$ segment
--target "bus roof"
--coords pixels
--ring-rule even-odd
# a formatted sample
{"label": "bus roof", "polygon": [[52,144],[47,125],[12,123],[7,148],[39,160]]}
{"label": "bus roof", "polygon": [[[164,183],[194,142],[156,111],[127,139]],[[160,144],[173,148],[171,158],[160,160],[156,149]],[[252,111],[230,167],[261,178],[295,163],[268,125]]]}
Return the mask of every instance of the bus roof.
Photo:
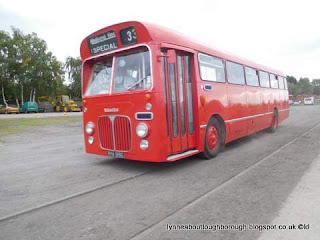
{"label": "bus roof", "polygon": [[138,40],[137,44],[143,43],[147,44],[151,42],[158,43],[166,43],[180,46],[186,48],[192,49],[203,53],[216,56],[224,59],[243,64],[247,66],[271,73],[279,75],[284,76],[282,72],[256,63],[238,56],[210,47],[198,42],[190,37],[170,29],[155,24],[145,23],[134,21],[130,21],[117,24],[103,28],[93,33],[88,36],[82,41],[80,50],[81,54],[81,57],[83,60],[87,58],[92,57],[92,53],[90,52],[89,45],[88,41],[91,39],[109,31],[114,31],[117,36],[117,47],[119,48],[126,47],[121,44],[119,34],[120,36],[120,31],[131,26],[135,28],[137,35]]}

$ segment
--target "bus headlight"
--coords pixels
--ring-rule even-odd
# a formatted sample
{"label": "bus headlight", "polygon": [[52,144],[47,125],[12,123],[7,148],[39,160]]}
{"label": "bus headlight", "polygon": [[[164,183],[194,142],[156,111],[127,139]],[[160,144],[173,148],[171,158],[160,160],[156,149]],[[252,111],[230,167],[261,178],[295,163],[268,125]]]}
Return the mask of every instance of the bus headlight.
{"label": "bus headlight", "polygon": [[92,145],[94,141],[94,137],[90,136],[88,139],[88,143]]}
{"label": "bus headlight", "polygon": [[136,128],[136,133],[139,137],[143,138],[147,136],[148,132],[148,126],[144,123],[139,123]]}
{"label": "bus headlight", "polygon": [[152,108],[152,104],[150,103],[146,103],[146,107],[145,105],[146,110],[150,111]]}
{"label": "bus headlight", "polygon": [[140,147],[142,150],[146,150],[148,148],[149,144],[147,140],[143,139],[142,139],[140,143]]}
{"label": "bus headlight", "polygon": [[89,133],[89,135],[93,133],[94,129],[94,124],[92,122],[88,122],[86,125],[85,130],[88,135]]}

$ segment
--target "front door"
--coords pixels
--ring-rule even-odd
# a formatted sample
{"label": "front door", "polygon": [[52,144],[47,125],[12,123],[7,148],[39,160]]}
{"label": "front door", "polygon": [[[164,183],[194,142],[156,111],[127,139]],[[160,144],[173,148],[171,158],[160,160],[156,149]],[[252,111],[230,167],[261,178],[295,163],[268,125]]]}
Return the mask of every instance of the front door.
{"label": "front door", "polygon": [[193,100],[192,96],[194,77],[192,65],[192,54],[186,52],[178,51],[170,49],[162,53],[167,56],[163,60],[165,76],[166,100],[167,118],[168,132],[171,143],[169,151],[172,154],[183,152],[195,148],[195,132],[194,121]]}

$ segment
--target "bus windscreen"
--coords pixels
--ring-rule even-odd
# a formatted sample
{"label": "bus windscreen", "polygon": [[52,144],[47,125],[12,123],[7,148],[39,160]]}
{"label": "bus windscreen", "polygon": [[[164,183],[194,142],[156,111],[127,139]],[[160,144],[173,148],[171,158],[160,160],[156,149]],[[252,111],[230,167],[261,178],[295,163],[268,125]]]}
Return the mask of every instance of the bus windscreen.
{"label": "bus windscreen", "polygon": [[115,73],[113,77],[113,87],[112,92],[116,93],[123,92],[138,90],[143,90],[150,89],[151,85],[150,55],[148,50],[141,51],[115,57],[115,63],[112,58],[103,61],[95,62],[93,66],[93,72],[86,91],[85,95],[88,96],[103,94],[109,94],[112,82],[111,80],[112,76],[113,69],[115,68]]}

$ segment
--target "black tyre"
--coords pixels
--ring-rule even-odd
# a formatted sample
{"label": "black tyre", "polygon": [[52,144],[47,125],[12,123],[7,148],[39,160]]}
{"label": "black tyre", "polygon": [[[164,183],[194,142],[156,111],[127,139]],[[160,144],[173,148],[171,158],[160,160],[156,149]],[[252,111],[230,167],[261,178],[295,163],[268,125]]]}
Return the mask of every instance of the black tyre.
{"label": "black tyre", "polygon": [[224,141],[224,132],[222,127],[218,120],[215,118],[211,118],[208,124],[206,129],[205,140],[204,152],[201,155],[203,158],[208,159],[214,158],[221,151],[223,147]]}
{"label": "black tyre", "polygon": [[267,130],[272,133],[276,131],[278,127],[278,114],[276,110],[274,110],[273,114],[270,128]]}

